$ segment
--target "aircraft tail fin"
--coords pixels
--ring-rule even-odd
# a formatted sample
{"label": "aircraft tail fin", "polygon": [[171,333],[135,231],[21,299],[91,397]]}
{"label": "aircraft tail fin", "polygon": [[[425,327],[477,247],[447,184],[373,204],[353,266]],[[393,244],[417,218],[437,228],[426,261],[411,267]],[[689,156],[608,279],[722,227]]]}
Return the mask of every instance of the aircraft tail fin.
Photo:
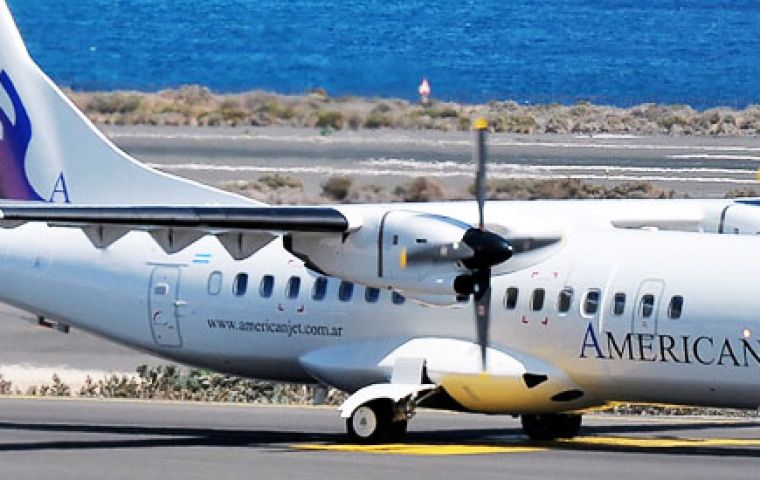
{"label": "aircraft tail fin", "polygon": [[230,205],[258,203],[217,189],[150,169],[120,150],[90,122],[32,60],[4,0],[0,0],[0,199],[31,200],[64,203],[114,204],[213,204]]}

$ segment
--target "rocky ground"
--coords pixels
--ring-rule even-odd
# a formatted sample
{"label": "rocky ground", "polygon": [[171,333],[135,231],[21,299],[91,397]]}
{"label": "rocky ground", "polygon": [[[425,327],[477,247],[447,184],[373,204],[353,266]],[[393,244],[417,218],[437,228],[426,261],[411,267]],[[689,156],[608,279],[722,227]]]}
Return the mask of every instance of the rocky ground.
{"label": "rocky ground", "polygon": [[[136,375],[106,375],[99,379],[87,378],[83,385],[75,388],[63,382],[57,374],[53,374],[50,382],[31,386],[23,392],[0,375],[0,395],[23,395],[37,397],[67,397],[113,399],[137,399],[221,402],[265,404],[312,404],[317,403],[338,406],[348,397],[345,393],[334,389],[327,389],[320,398],[316,385],[285,384],[253,380],[224,375],[208,371],[170,365],[149,366],[141,364],[136,371]],[[760,412],[727,409],[638,404],[618,404],[602,410],[607,413],[617,415],[657,415],[684,416],[691,415],[711,416],[760,417]]]}
{"label": "rocky ground", "polygon": [[760,134],[760,106],[750,106],[742,110],[720,108],[698,111],[686,105],[643,104],[627,108],[596,105],[582,101],[574,105],[525,105],[510,101],[492,101],[486,104],[475,105],[436,101],[423,105],[399,99],[366,98],[349,96],[332,98],[321,88],[304,95],[287,95],[258,91],[235,94],[216,94],[201,86],[185,86],[180,88],[153,93],[120,91],[114,92],[66,92],[76,105],[95,123],[125,125],[247,126],[286,126],[320,128],[326,133],[340,129],[406,128],[411,129],[468,130],[473,117],[487,118],[491,131],[530,134],[554,133],[561,134],[704,135],[739,136],[754,136]]}
{"label": "rocky ground", "polygon": [[[474,194],[473,185],[466,190],[448,189],[435,180],[425,177],[417,177],[405,183],[389,188],[378,185],[358,182],[350,176],[331,176],[321,186],[321,194],[316,197],[305,195],[302,181],[296,176],[274,174],[264,175],[253,181],[234,181],[221,185],[226,189],[271,204],[365,203],[382,202],[418,202],[472,199]],[[626,182],[614,185],[602,185],[571,179],[534,180],[526,179],[516,179],[508,180],[499,179],[489,181],[488,198],[498,200],[571,199],[675,198],[688,198],[686,194],[673,190],[660,189],[648,181]],[[751,188],[730,190],[725,194],[725,198],[760,196],[760,193]]]}

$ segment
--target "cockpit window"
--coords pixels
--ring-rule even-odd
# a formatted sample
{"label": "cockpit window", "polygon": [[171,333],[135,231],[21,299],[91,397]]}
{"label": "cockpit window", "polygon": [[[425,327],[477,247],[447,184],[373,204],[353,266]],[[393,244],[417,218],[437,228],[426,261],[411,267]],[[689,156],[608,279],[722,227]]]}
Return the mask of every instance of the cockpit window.
{"label": "cockpit window", "polygon": [[403,295],[399,293],[394,291],[393,293],[392,291],[392,303],[396,305],[401,305],[405,303],[406,299]]}

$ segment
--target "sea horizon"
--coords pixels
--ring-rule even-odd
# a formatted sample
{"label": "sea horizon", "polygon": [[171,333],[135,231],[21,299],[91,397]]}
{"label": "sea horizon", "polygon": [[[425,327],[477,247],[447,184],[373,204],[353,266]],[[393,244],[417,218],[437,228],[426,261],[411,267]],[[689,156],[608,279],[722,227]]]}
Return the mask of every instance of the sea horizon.
{"label": "sea horizon", "polygon": [[494,0],[435,3],[393,0],[356,3],[335,1],[297,0],[290,2],[229,0],[185,1],[180,9],[170,0],[133,0],[125,3],[107,0],[45,1],[7,0],[32,55],[57,84],[78,91],[138,90],[149,93],[190,84],[202,85],[220,94],[260,90],[300,95],[314,89],[323,89],[331,96],[355,96],[417,100],[417,87],[422,78],[430,79],[433,99],[465,103],[512,100],[522,104],[573,104],[580,101],[623,107],[644,103],[687,104],[699,110],[719,106],[741,108],[760,102],[760,36],[755,33],[760,20],[760,4],[750,1],[664,0],[652,5],[639,5],[617,0],[516,1],[507,3]]}

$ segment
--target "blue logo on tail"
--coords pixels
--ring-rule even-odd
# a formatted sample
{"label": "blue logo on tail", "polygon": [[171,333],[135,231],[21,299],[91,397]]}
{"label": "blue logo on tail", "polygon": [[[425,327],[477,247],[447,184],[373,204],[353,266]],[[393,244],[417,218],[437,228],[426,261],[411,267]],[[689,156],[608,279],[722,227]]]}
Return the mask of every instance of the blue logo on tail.
{"label": "blue logo on tail", "polygon": [[5,91],[13,106],[15,113],[15,124],[12,124],[6,112],[0,109],[0,124],[2,128],[2,137],[0,141],[0,198],[19,200],[43,200],[33,189],[26,175],[25,163],[28,149],[31,140],[32,132],[31,122],[24,106],[7,72],[3,70],[0,74],[0,85]]}

